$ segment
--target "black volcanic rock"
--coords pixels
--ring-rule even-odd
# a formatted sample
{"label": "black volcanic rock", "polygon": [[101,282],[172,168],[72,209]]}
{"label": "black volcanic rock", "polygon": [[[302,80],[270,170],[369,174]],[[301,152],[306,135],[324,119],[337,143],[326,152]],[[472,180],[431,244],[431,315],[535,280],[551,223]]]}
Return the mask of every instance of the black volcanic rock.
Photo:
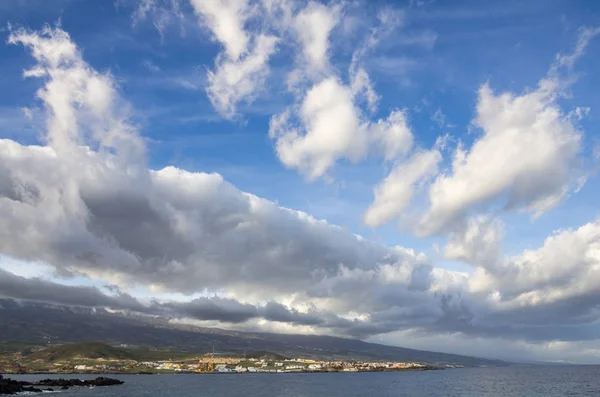
{"label": "black volcanic rock", "polygon": [[3,378],[0,374],[0,395],[4,394],[5,395],[12,395],[23,392],[41,392],[41,390],[36,389],[30,386],[30,382],[23,382],[12,380],[13,379]]}
{"label": "black volcanic rock", "polygon": [[[41,393],[43,389],[39,389],[33,386],[59,387],[63,390],[65,390],[72,386],[88,387],[95,386],[106,386],[119,385],[124,383],[122,380],[101,377],[91,380],[67,379],[46,379],[36,382],[17,381],[12,379],[4,378],[0,374],[0,395],[12,395],[24,392],[32,392]],[[44,389],[48,391],[53,389]]]}
{"label": "black volcanic rock", "polygon": [[34,385],[41,386],[67,387],[76,386],[86,387],[97,386],[106,386],[119,385],[124,383],[123,381],[116,379],[109,378],[103,377],[99,377],[92,380],[68,379],[45,379],[34,383]]}

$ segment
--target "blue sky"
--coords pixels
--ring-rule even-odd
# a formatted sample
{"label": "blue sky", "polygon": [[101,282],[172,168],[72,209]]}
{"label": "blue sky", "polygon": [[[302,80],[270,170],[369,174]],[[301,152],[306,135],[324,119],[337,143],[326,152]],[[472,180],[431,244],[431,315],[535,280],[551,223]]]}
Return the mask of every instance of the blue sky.
{"label": "blue sky", "polygon": [[[267,134],[269,117],[281,109],[288,98],[268,94],[246,108],[238,121],[223,120],[212,107],[205,93],[205,70],[212,67],[220,46],[194,22],[194,15],[188,15],[183,28],[174,22],[166,27],[162,37],[149,18],[131,26],[135,4],[68,0],[50,4],[42,1],[8,2],[3,13],[3,25],[10,23],[36,29],[47,23],[53,24],[60,20],[62,26],[82,49],[87,62],[99,71],[111,71],[125,96],[135,109],[136,120],[143,125],[144,136],[150,140],[151,166],[157,168],[173,165],[196,171],[218,172],[240,189],[276,201],[284,206],[305,211],[364,235],[371,235],[387,244],[403,243],[427,251],[432,243],[400,234],[395,226],[374,232],[363,226],[361,212],[372,199],[371,188],[386,172],[376,160],[357,165],[341,164],[333,173],[334,182],[305,183],[304,178],[283,166],[273,154],[273,145]],[[594,24],[598,18],[598,5],[591,1],[579,1],[576,8],[570,1],[509,2],[492,6],[476,1],[436,2],[419,7],[403,2],[391,2],[394,7],[406,8],[407,37],[425,37],[426,44],[385,44],[386,49],[371,61],[375,87],[382,97],[379,115],[398,107],[412,109],[408,117],[422,147],[431,146],[438,135],[447,132],[469,142],[468,126],[474,115],[474,102],[478,86],[487,81],[497,90],[523,91],[535,85],[559,51],[569,49],[576,39],[578,27]],[[18,120],[18,107],[31,105],[37,81],[23,81],[21,74],[28,57],[19,48],[6,46],[0,48],[2,63],[2,108]],[[600,104],[597,95],[600,82],[592,77],[596,58],[592,52],[577,65],[578,82],[572,89],[574,98],[570,105],[593,107]],[[547,225],[530,224],[526,215],[520,223],[526,241],[535,246],[556,226],[551,220]],[[584,220],[571,212],[588,204],[594,205],[594,191],[588,187],[580,195],[590,197],[569,211],[574,227]],[[439,108],[454,128],[442,130],[431,118]],[[290,70],[283,59],[276,59],[273,81]],[[342,48],[335,56],[343,66],[350,54]],[[591,112],[583,127],[597,125],[600,119]],[[36,142],[36,135],[23,137],[19,131],[19,141]],[[515,252],[524,248],[522,238],[515,238]],[[367,8],[372,14],[376,6]]]}
{"label": "blue sky", "polygon": [[[386,247],[401,246],[426,254],[428,267],[474,275],[478,270],[495,273],[468,244],[468,235],[489,242],[497,263],[540,249],[548,237],[561,230],[577,229],[589,222],[597,222],[600,179],[597,173],[600,117],[599,38],[593,38],[600,23],[600,4],[594,1],[539,0],[494,2],[464,1],[272,2],[290,13],[290,21],[268,15],[264,1],[214,1],[215,9],[197,1],[167,1],[5,0],[0,6],[0,24],[6,45],[0,46],[0,136],[24,146],[51,144],[46,122],[52,118],[52,104],[35,96],[55,78],[50,72],[43,78],[24,78],[23,71],[44,62],[31,56],[36,47],[18,38],[16,45],[8,44],[9,38],[19,34],[40,37],[45,23],[67,33],[86,66],[109,79],[120,101],[115,110],[128,108],[126,121],[144,143],[147,167],[157,171],[169,166],[189,172],[218,173],[235,188],[320,219]],[[452,162],[461,147],[469,153],[502,125],[517,126],[525,137],[536,125],[518,126],[519,120],[542,119],[546,113],[528,116],[528,105],[517,105],[501,117],[480,115],[478,105],[484,102],[480,89],[487,84],[497,99],[504,92],[520,98],[538,91],[538,82],[546,78],[560,85],[543,106],[560,111],[565,124],[554,144],[576,137],[573,155],[563,154],[573,148],[565,146],[511,174],[515,178],[496,190],[493,179],[503,179],[499,174],[474,180],[486,198],[469,200],[452,214],[451,191],[435,197],[435,181],[459,187],[459,172]],[[369,110],[367,91],[350,94],[360,124],[347,147],[333,155],[333,163],[321,174],[309,176],[323,150],[301,142],[318,122],[318,107],[313,116],[303,116],[302,106],[308,107],[310,92],[326,81],[336,82],[335,92],[347,92],[358,80],[352,68],[354,56],[379,101]],[[227,70],[227,62],[237,67],[252,55],[260,34],[271,35],[279,40],[257,72],[245,76],[237,85],[250,84],[253,89],[235,100],[233,114],[227,114],[210,93],[215,86],[210,76]],[[125,290],[179,294],[178,287],[157,287],[156,279],[131,284],[127,276],[110,279],[102,269],[78,268],[76,281],[60,276],[73,271],[52,263],[62,257],[5,248],[1,253],[11,261],[41,261],[58,270],[46,276],[58,283],[96,285],[113,282]],[[381,221],[367,221],[366,211],[400,200],[388,195],[384,204],[376,205],[374,190],[397,169],[404,173],[419,152],[439,156],[434,172],[419,171],[414,183],[395,180],[413,195],[408,205],[386,214]],[[378,121],[390,121],[394,110],[402,111],[403,118],[394,125],[407,131],[413,142],[393,157],[383,156],[380,141],[371,142]],[[327,50],[310,59],[302,29],[293,30],[303,14],[330,17],[336,22],[325,35]],[[217,30],[231,21],[221,19],[220,10],[232,9],[241,4],[236,14],[249,41],[239,58],[227,52],[240,42],[240,35],[226,42]],[[232,284],[204,285],[193,293],[214,292],[257,305],[266,298],[230,292]],[[327,137],[327,128],[313,128],[316,142],[348,138],[341,129],[338,138]],[[282,296],[277,300],[294,310],[303,310],[298,297]],[[315,310],[341,311],[345,309],[306,298]],[[277,133],[270,124],[288,111],[292,118]],[[545,358],[539,343],[521,335],[523,343],[533,343],[530,354]],[[491,151],[489,161],[511,169],[513,163]],[[460,256],[443,250],[454,239],[461,241]],[[540,146],[521,150],[532,158],[543,151]],[[278,147],[292,138],[296,147],[282,153]],[[296,72],[303,76],[295,88],[290,88],[291,75]],[[558,198],[557,202],[537,212],[541,201]],[[386,328],[387,342],[398,343],[393,331]],[[577,45],[588,32],[590,37],[578,54]],[[551,296],[551,292],[535,290],[536,281],[530,281],[538,296]],[[103,146],[82,136],[78,143]],[[497,152],[517,150],[506,142]],[[359,148],[354,143],[364,137],[370,142]],[[581,357],[581,347],[573,347],[573,357]],[[424,347],[404,335],[400,337],[417,347]],[[557,54],[575,59],[569,66]],[[473,312],[496,313],[491,309],[474,308]],[[532,142],[544,143],[543,130]],[[591,238],[588,258],[597,243]],[[432,225],[447,215],[448,223]],[[21,219],[28,231],[37,228]],[[412,332],[405,324],[396,332]],[[446,135],[447,145],[435,144]],[[552,169],[546,176],[537,167]],[[581,108],[582,117],[575,116],[575,109]],[[469,220],[473,220],[473,229],[466,230]],[[464,331],[451,330],[452,338]],[[457,285],[445,291],[456,294]],[[110,241],[121,241],[113,234]],[[438,349],[453,350],[439,344]]]}

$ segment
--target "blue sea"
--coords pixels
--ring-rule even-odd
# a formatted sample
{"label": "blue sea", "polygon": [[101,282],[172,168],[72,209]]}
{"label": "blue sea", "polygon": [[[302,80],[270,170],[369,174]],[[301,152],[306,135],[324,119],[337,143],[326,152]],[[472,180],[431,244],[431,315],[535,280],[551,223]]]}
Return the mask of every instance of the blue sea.
{"label": "blue sea", "polygon": [[[368,396],[389,397],[412,396],[445,396],[450,397],[467,396],[471,397],[488,396],[500,397],[519,396],[531,397],[572,396],[600,396],[600,366],[511,366],[496,368],[473,368],[418,372],[368,373],[283,374],[195,374],[139,375],[108,375],[126,381],[123,385],[103,388],[83,389],[73,389],[55,393],[61,396],[95,397],[102,396],[120,397],[165,396],[189,397],[208,396],[247,397],[251,396],[278,397],[299,397],[322,396],[335,397]],[[46,375],[22,375],[10,377],[22,380],[34,380],[50,377]],[[74,375],[75,378],[88,379],[96,376]]]}

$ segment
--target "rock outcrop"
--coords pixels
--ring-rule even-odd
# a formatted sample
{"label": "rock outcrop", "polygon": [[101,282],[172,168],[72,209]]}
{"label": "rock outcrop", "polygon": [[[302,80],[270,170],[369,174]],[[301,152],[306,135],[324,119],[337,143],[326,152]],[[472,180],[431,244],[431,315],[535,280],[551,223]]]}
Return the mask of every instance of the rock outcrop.
{"label": "rock outcrop", "polygon": [[[19,381],[5,378],[0,374],[0,395],[11,395],[24,392],[37,392],[41,393],[44,390],[54,390],[47,387],[55,387],[64,390],[72,387],[110,386],[124,384],[121,380],[103,377],[99,377],[91,380],[69,379],[46,379],[35,382]],[[46,389],[37,388],[42,386]]]}

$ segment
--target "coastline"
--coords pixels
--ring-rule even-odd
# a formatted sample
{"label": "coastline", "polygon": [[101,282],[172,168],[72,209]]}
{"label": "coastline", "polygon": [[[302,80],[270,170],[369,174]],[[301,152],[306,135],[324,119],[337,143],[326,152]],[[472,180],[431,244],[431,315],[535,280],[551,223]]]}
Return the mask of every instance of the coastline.
{"label": "coastline", "polygon": [[37,371],[16,373],[4,372],[5,375],[16,376],[39,375],[67,376],[86,375],[94,376],[105,375],[163,375],[167,374],[171,375],[237,375],[260,374],[317,374],[340,373],[380,373],[384,372],[388,373],[399,372],[418,372],[443,370],[449,368],[437,367],[431,367],[427,368],[393,369],[356,370],[354,371],[332,370],[296,371],[268,371],[244,372],[230,371],[222,372],[218,371],[210,372],[183,371],[145,372],[146,371],[134,372],[104,371],[90,372],[92,371],[72,372],[59,372]]}

